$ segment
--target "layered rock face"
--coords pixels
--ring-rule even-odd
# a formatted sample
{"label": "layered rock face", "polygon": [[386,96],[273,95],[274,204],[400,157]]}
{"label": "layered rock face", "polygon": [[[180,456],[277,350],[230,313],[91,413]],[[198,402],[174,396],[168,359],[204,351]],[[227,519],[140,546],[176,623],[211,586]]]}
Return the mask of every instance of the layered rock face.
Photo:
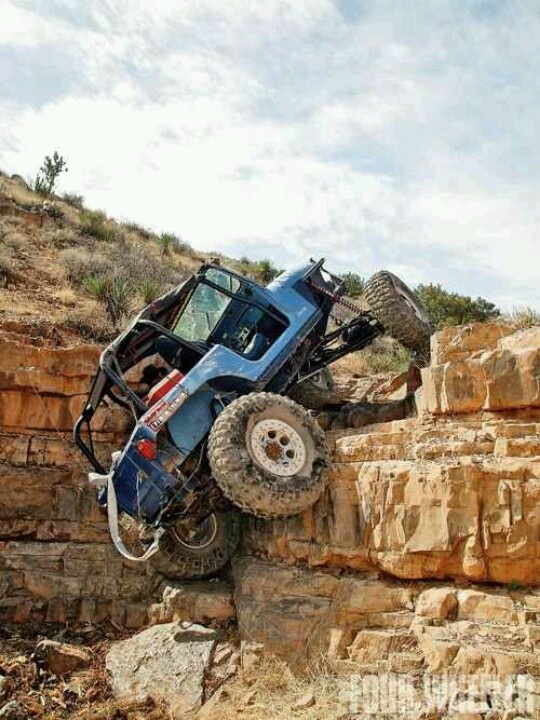
{"label": "layered rock face", "polygon": [[[84,345],[69,349],[19,335],[13,327],[0,333],[0,460],[2,467],[0,502],[0,620],[40,619],[48,621],[112,619],[132,627],[179,618],[228,624],[236,616],[243,637],[261,640],[278,652],[292,657],[321,650],[358,667],[368,666],[376,655],[391,669],[436,668],[445,664],[458,670],[491,667],[500,672],[535,666],[540,634],[540,591],[520,587],[540,585],[539,519],[540,481],[539,424],[540,328],[516,333],[495,325],[447,329],[434,338],[432,366],[423,371],[424,388],[417,392],[418,418],[327,433],[332,452],[328,491],[312,510],[297,518],[274,522],[246,519],[243,555],[234,561],[234,604],[226,584],[187,584],[167,590],[163,606],[152,605],[159,577],[123,561],[111,545],[105,523],[86,480],[87,466],[71,443],[71,429],[82,407],[100,351]],[[121,445],[127,420],[117,411],[96,416],[98,452],[104,456]],[[508,584],[502,589],[476,584],[483,582]]]}
{"label": "layered rock face", "polygon": [[[71,431],[85,400],[99,357],[99,347],[85,345],[70,348],[56,347],[49,341],[18,335],[16,327],[6,326],[0,336],[0,619],[24,621],[29,618],[61,622],[69,618],[95,621],[109,616],[135,627],[144,623],[147,607],[138,601],[147,596],[152,583],[145,570],[127,566],[111,545],[104,517],[97,507],[94,490],[85,482],[88,467],[72,443]],[[118,447],[125,429],[125,418],[118,412],[96,415],[96,446],[103,457]]]}
{"label": "layered rock face", "polygon": [[334,450],[327,495],[300,518],[275,522],[249,520],[245,543],[248,551],[274,559],[311,566],[366,571],[381,570],[401,579],[460,579],[505,583],[540,584],[540,328],[516,332],[498,325],[480,325],[446,329],[433,337],[432,365],[422,371],[424,385],[417,394],[420,417],[343,432],[327,433]]}
{"label": "layered rock face", "polygon": [[524,672],[537,676],[540,672],[540,592],[491,587],[419,582],[403,583],[369,574],[339,575],[277,565],[251,558],[244,558],[235,564],[235,596],[241,636],[264,643],[267,648],[301,665],[326,655],[337,669],[366,673],[413,673],[417,672],[469,674],[479,673],[499,677],[514,676]]}

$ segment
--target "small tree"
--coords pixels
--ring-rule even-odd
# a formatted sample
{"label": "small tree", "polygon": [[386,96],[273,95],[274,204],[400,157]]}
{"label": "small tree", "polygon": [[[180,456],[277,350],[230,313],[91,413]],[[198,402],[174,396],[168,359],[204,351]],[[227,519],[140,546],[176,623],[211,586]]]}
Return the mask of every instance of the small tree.
{"label": "small tree", "polygon": [[347,272],[339,276],[343,280],[345,287],[346,294],[351,297],[357,297],[362,295],[365,283],[365,280],[361,276],[356,273],[352,272]]}
{"label": "small tree", "polygon": [[53,192],[56,181],[59,176],[62,172],[67,172],[67,160],[63,157],[59,155],[57,151],[54,151],[53,156],[46,156],[35,180],[34,188],[37,193],[43,196],[50,196]]}

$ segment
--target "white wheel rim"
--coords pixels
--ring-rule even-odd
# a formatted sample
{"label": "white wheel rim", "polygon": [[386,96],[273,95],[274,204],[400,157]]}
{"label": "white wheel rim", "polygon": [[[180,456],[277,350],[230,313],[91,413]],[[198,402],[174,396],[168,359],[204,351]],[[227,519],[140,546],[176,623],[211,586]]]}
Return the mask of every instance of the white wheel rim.
{"label": "white wheel rim", "polygon": [[306,457],[306,451],[304,443],[299,434],[289,425],[281,420],[273,419],[264,419],[255,424],[250,435],[250,444],[254,458],[259,466],[267,472],[283,477],[291,477],[299,473],[305,463]]}
{"label": "white wheel rim", "polygon": [[206,548],[214,542],[218,528],[216,516],[213,514],[204,520],[201,527],[197,528],[190,532],[182,532],[182,528],[177,528],[173,526],[172,531],[174,537],[177,543],[191,550],[201,550]]}

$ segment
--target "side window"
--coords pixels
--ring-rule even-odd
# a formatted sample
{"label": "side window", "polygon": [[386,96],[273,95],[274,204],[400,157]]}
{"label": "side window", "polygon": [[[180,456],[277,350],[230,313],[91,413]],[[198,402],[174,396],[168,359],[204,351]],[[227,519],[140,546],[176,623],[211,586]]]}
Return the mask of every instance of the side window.
{"label": "side window", "polygon": [[230,301],[226,295],[205,284],[200,284],[194,290],[174,330],[179,335],[189,341],[205,341],[218,323]]}
{"label": "side window", "polygon": [[239,289],[241,284],[239,280],[228,273],[223,272],[216,268],[211,268],[206,271],[206,278],[212,282],[230,292],[237,292]]}

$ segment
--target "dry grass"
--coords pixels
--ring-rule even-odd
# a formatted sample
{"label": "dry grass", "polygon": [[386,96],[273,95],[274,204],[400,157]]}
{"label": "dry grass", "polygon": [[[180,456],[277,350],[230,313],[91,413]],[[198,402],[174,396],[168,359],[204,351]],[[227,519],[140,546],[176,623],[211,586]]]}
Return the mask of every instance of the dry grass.
{"label": "dry grass", "polygon": [[[340,685],[338,679],[328,669],[324,663],[314,666],[301,676],[293,674],[286,663],[272,656],[265,656],[251,669],[241,669],[238,674],[218,691],[194,717],[199,720],[237,720],[239,716],[251,720],[290,720],[294,718],[300,720],[330,720],[346,717],[346,709],[339,697]],[[303,697],[312,693],[316,701],[312,707],[301,709],[294,709],[294,703]]]}
{"label": "dry grass", "polygon": [[[198,267],[205,257],[195,257],[189,246],[179,246],[170,256],[164,257],[157,235],[135,225],[125,226],[107,217],[101,212],[78,208],[56,197],[53,201],[64,217],[52,223],[48,221],[42,228],[28,222],[24,218],[9,216],[0,217],[0,319],[17,321],[46,318],[49,322],[67,325],[79,332],[84,339],[102,342],[118,331],[90,299],[83,290],[86,277],[104,273],[108,276],[119,275],[131,285],[128,314],[139,310],[149,298],[154,298],[176,284]],[[19,181],[0,175],[0,192],[21,208],[40,207],[43,199]]]}
{"label": "dry grass", "polygon": [[400,373],[407,369],[411,360],[411,355],[409,351],[398,343],[388,338],[381,338],[365,349],[344,357],[332,365],[332,370],[335,374],[350,375],[354,377],[364,377],[387,372]]}
{"label": "dry grass", "polygon": [[514,308],[511,312],[504,315],[501,319],[502,321],[515,327],[517,330],[526,329],[540,325],[540,312],[530,307],[524,307],[520,308]]}
{"label": "dry grass", "polygon": [[56,633],[58,639],[90,648],[94,658],[90,667],[64,678],[59,678],[39,667],[32,659],[32,652],[41,636],[39,626],[3,626],[0,630],[0,671],[8,680],[8,699],[20,703],[29,718],[45,719],[58,718],[108,720],[159,720],[170,716],[164,709],[152,703],[118,703],[112,697],[105,669],[105,656],[112,640],[123,638],[126,634],[111,625],[97,626],[87,626],[72,630],[49,626],[48,633]]}

